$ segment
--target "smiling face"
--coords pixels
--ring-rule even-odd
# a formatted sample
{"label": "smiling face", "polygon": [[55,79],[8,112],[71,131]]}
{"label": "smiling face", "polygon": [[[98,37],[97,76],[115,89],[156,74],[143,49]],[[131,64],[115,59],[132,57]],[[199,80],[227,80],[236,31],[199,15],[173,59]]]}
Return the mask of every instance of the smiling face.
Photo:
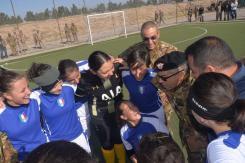
{"label": "smiling face", "polygon": [[98,71],[96,72],[95,72],[98,77],[105,80],[110,78],[114,73],[114,67],[113,60],[111,59],[109,60],[102,64],[102,65]]}
{"label": "smiling face", "polygon": [[24,77],[21,78],[16,80],[9,84],[10,88],[7,92],[3,93],[3,97],[6,99],[7,103],[13,106],[19,106],[23,104],[28,104],[30,100],[29,95],[30,97],[31,92],[28,85],[29,84],[26,78]]}
{"label": "smiling face", "polygon": [[154,27],[151,27],[143,30],[141,36],[142,34],[142,38],[146,45],[149,50],[154,50],[152,49],[156,48],[158,42],[160,37],[159,31],[158,29]]}

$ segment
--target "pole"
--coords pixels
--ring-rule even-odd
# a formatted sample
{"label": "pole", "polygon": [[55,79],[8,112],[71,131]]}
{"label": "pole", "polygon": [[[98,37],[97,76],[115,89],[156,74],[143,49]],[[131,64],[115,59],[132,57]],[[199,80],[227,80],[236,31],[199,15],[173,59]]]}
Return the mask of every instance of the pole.
{"label": "pole", "polygon": [[19,33],[19,25],[18,24],[16,15],[14,7],[12,0],[10,0],[11,5],[14,16],[16,20],[15,22],[16,24],[17,30]]}
{"label": "pole", "polygon": [[178,15],[177,8],[177,1],[175,1],[176,3],[176,25],[178,20],[177,19],[177,13]]}
{"label": "pole", "polygon": [[[138,28],[138,30],[140,30],[138,18],[137,5],[135,4],[136,19]],[[135,3],[135,2],[134,1],[134,3]]]}
{"label": "pole", "polygon": [[[86,13],[83,13],[83,11],[81,11],[81,14],[83,18],[84,22],[85,25],[86,23],[87,27],[86,29],[88,30],[88,31],[90,34],[90,27],[88,23],[89,21],[87,15],[87,10]],[[87,9],[85,0],[82,0],[83,4],[83,5],[82,9],[84,6],[84,9]],[[89,39],[91,42],[91,38],[89,34],[88,36],[87,40],[89,43]]]}
{"label": "pole", "polygon": [[[57,14],[58,10],[57,9],[56,16],[56,20],[58,27],[60,37],[61,41],[62,44],[63,42],[63,38],[62,37],[60,25],[58,17],[58,12]],[[54,11],[56,9],[55,0],[53,0]]]}

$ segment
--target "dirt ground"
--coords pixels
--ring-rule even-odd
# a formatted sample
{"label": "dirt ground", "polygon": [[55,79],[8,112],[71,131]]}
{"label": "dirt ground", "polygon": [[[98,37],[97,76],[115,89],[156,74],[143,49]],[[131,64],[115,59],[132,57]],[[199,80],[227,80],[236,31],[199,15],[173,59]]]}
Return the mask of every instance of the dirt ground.
{"label": "dirt ground", "polygon": [[[6,38],[8,33],[12,33],[18,29],[23,31],[24,35],[24,40],[29,50],[23,53],[30,53],[34,52],[39,51],[65,46],[67,44],[75,44],[89,42],[90,40],[88,27],[87,16],[83,15],[78,15],[69,17],[61,18],[58,20],[52,19],[41,21],[24,22],[18,25],[18,27],[15,25],[6,25],[0,26],[0,34],[4,38]],[[155,10],[160,9],[164,12],[165,24],[170,24],[176,21],[176,12],[179,21],[186,21],[186,10],[188,7],[188,3],[179,3],[178,5],[174,4],[164,4],[155,6],[153,5],[145,6],[137,8],[126,9],[124,10],[126,23],[127,33],[135,32],[139,30],[142,23],[148,20],[154,20],[154,16]],[[121,14],[114,14],[100,17],[99,19],[97,18],[90,19],[91,29],[93,36],[93,40],[100,40],[107,37],[118,36],[124,34],[123,21]],[[65,24],[71,25],[71,22],[75,24],[78,30],[77,34],[79,41],[75,43],[71,42],[66,42],[66,39],[64,29]],[[34,43],[33,34],[36,30],[40,31],[41,38],[44,45],[43,49],[38,49],[34,48]],[[199,0],[199,4],[207,7],[211,1]],[[9,54],[11,52],[9,46],[7,46]]]}

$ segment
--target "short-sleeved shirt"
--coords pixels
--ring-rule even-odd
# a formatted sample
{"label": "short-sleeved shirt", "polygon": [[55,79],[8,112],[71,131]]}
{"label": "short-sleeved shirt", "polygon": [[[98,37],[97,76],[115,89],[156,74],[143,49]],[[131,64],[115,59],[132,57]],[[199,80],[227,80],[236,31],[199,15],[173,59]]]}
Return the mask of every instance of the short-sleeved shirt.
{"label": "short-sleeved shirt", "polygon": [[63,86],[62,89],[61,93],[57,95],[48,93],[41,92],[39,97],[40,103],[40,109],[43,115],[44,119],[44,125],[47,132],[51,141],[60,140],[65,140],[69,141],[73,140],[79,136],[83,131],[82,127],[77,114],[76,110],[77,108],[75,104],[74,95],[74,90],[72,87],[68,86]]}
{"label": "short-sleeved shirt", "polygon": [[13,145],[16,150],[20,153],[30,152],[38,146],[47,142],[47,137],[44,133],[41,126],[40,119],[40,115],[38,102],[34,99],[30,99],[30,100],[29,104],[22,105],[17,107],[11,106],[6,104],[5,108],[1,109],[0,116],[0,131],[6,133],[8,137],[8,138]]}
{"label": "short-sleeved shirt", "polygon": [[140,81],[136,80],[135,78],[130,71],[131,70],[126,70],[122,71],[122,76],[123,82],[128,90],[129,92],[130,97],[130,101],[131,101],[138,107],[140,112],[145,113],[151,113],[156,111],[162,106],[160,98],[157,91],[158,91],[156,87],[151,83],[151,81],[156,75],[156,74],[153,69],[147,69],[147,72],[144,78]]}
{"label": "short-sleeved shirt", "polygon": [[218,138],[214,140],[210,143],[209,144],[207,149],[208,163],[244,163],[245,161],[245,135],[243,134],[236,133],[231,131],[227,131],[218,135]]}
{"label": "short-sleeved shirt", "polygon": [[133,150],[135,153],[138,149],[138,148],[141,138],[145,135],[158,132],[169,133],[167,128],[162,124],[161,123],[157,117],[152,115],[142,115],[140,122],[135,126],[134,127],[131,125],[129,123],[124,125],[121,129],[121,137],[124,145],[127,151]]}

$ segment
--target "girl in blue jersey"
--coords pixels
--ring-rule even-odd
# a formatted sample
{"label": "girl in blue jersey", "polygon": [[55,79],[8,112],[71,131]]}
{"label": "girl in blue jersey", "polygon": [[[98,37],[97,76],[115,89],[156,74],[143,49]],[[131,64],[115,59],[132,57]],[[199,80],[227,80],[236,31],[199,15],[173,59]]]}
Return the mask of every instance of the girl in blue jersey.
{"label": "girl in blue jersey", "polygon": [[165,124],[165,120],[162,103],[158,94],[158,90],[157,89],[151,82],[152,78],[157,74],[153,71],[153,69],[148,68],[150,64],[150,59],[149,54],[145,51],[139,50],[137,50],[130,53],[127,59],[127,62],[129,69],[122,72],[122,78],[124,83],[128,90],[130,97],[130,101],[139,108],[139,111],[143,114],[153,115],[159,118],[163,125]]}
{"label": "girl in blue jersey", "polygon": [[88,152],[90,153],[90,148],[86,137],[84,133],[78,117],[76,111],[74,96],[74,91],[73,87],[64,84],[59,78],[59,71],[55,68],[49,65],[45,64],[41,64],[33,63],[28,71],[28,75],[30,79],[36,83],[42,90],[34,93],[39,93],[38,99],[40,103],[40,109],[42,114],[44,118],[44,126],[49,136],[50,141],[63,140],[74,142],[78,144]]}
{"label": "girl in blue jersey", "polygon": [[31,92],[28,86],[28,81],[25,75],[21,75],[11,71],[5,70],[0,67],[0,89],[1,97],[3,97],[5,106],[0,109],[0,131],[6,133],[10,141],[18,153],[19,159],[21,161],[34,149],[40,145],[47,142],[47,138],[42,129],[40,119],[40,115],[38,103],[35,99],[30,99]]}
{"label": "girl in blue jersey", "polygon": [[119,105],[118,115],[122,120],[126,122],[126,123],[121,129],[121,137],[124,145],[126,149],[127,154],[133,163],[137,163],[137,160],[135,152],[139,151],[139,144],[141,140],[142,137],[148,134],[159,132],[162,132],[168,134],[168,130],[165,125],[163,125],[157,117],[152,115],[141,115],[138,109],[134,104],[129,101],[124,100],[126,101],[122,101]]}
{"label": "girl in blue jersey", "polygon": [[[65,60],[61,60],[58,65],[58,69],[60,73],[60,77],[65,83],[70,84],[76,89],[81,77],[81,74],[79,74],[87,69],[88,69],[88,64],[87,60],[84,60],[80,61],[77,63],[70,59],[63,59]],[[87,97],[82,98],[84,99],[75,99],[76,104],[77,112],[79,118],[84,131],[89,138],[90,134],[90,133],[88,125],[90,120],[89,115],[87,101]]]}
{"label": "girl in blue jersey", "polygon": [[215,73],[206,73],[198,77],[198,78],[193,85],[188,95],[188,108],[190,108],[192,113],[195,118],[200,124],[212,129],[216,134],[218,138],[210,142],[207,149],[207,161],[210,163],[222,163],[226,162],[233,163],[244,163],[245,161],[245,100],[238,99],[238,94],[233,82],[233,80],[223,74]]}

